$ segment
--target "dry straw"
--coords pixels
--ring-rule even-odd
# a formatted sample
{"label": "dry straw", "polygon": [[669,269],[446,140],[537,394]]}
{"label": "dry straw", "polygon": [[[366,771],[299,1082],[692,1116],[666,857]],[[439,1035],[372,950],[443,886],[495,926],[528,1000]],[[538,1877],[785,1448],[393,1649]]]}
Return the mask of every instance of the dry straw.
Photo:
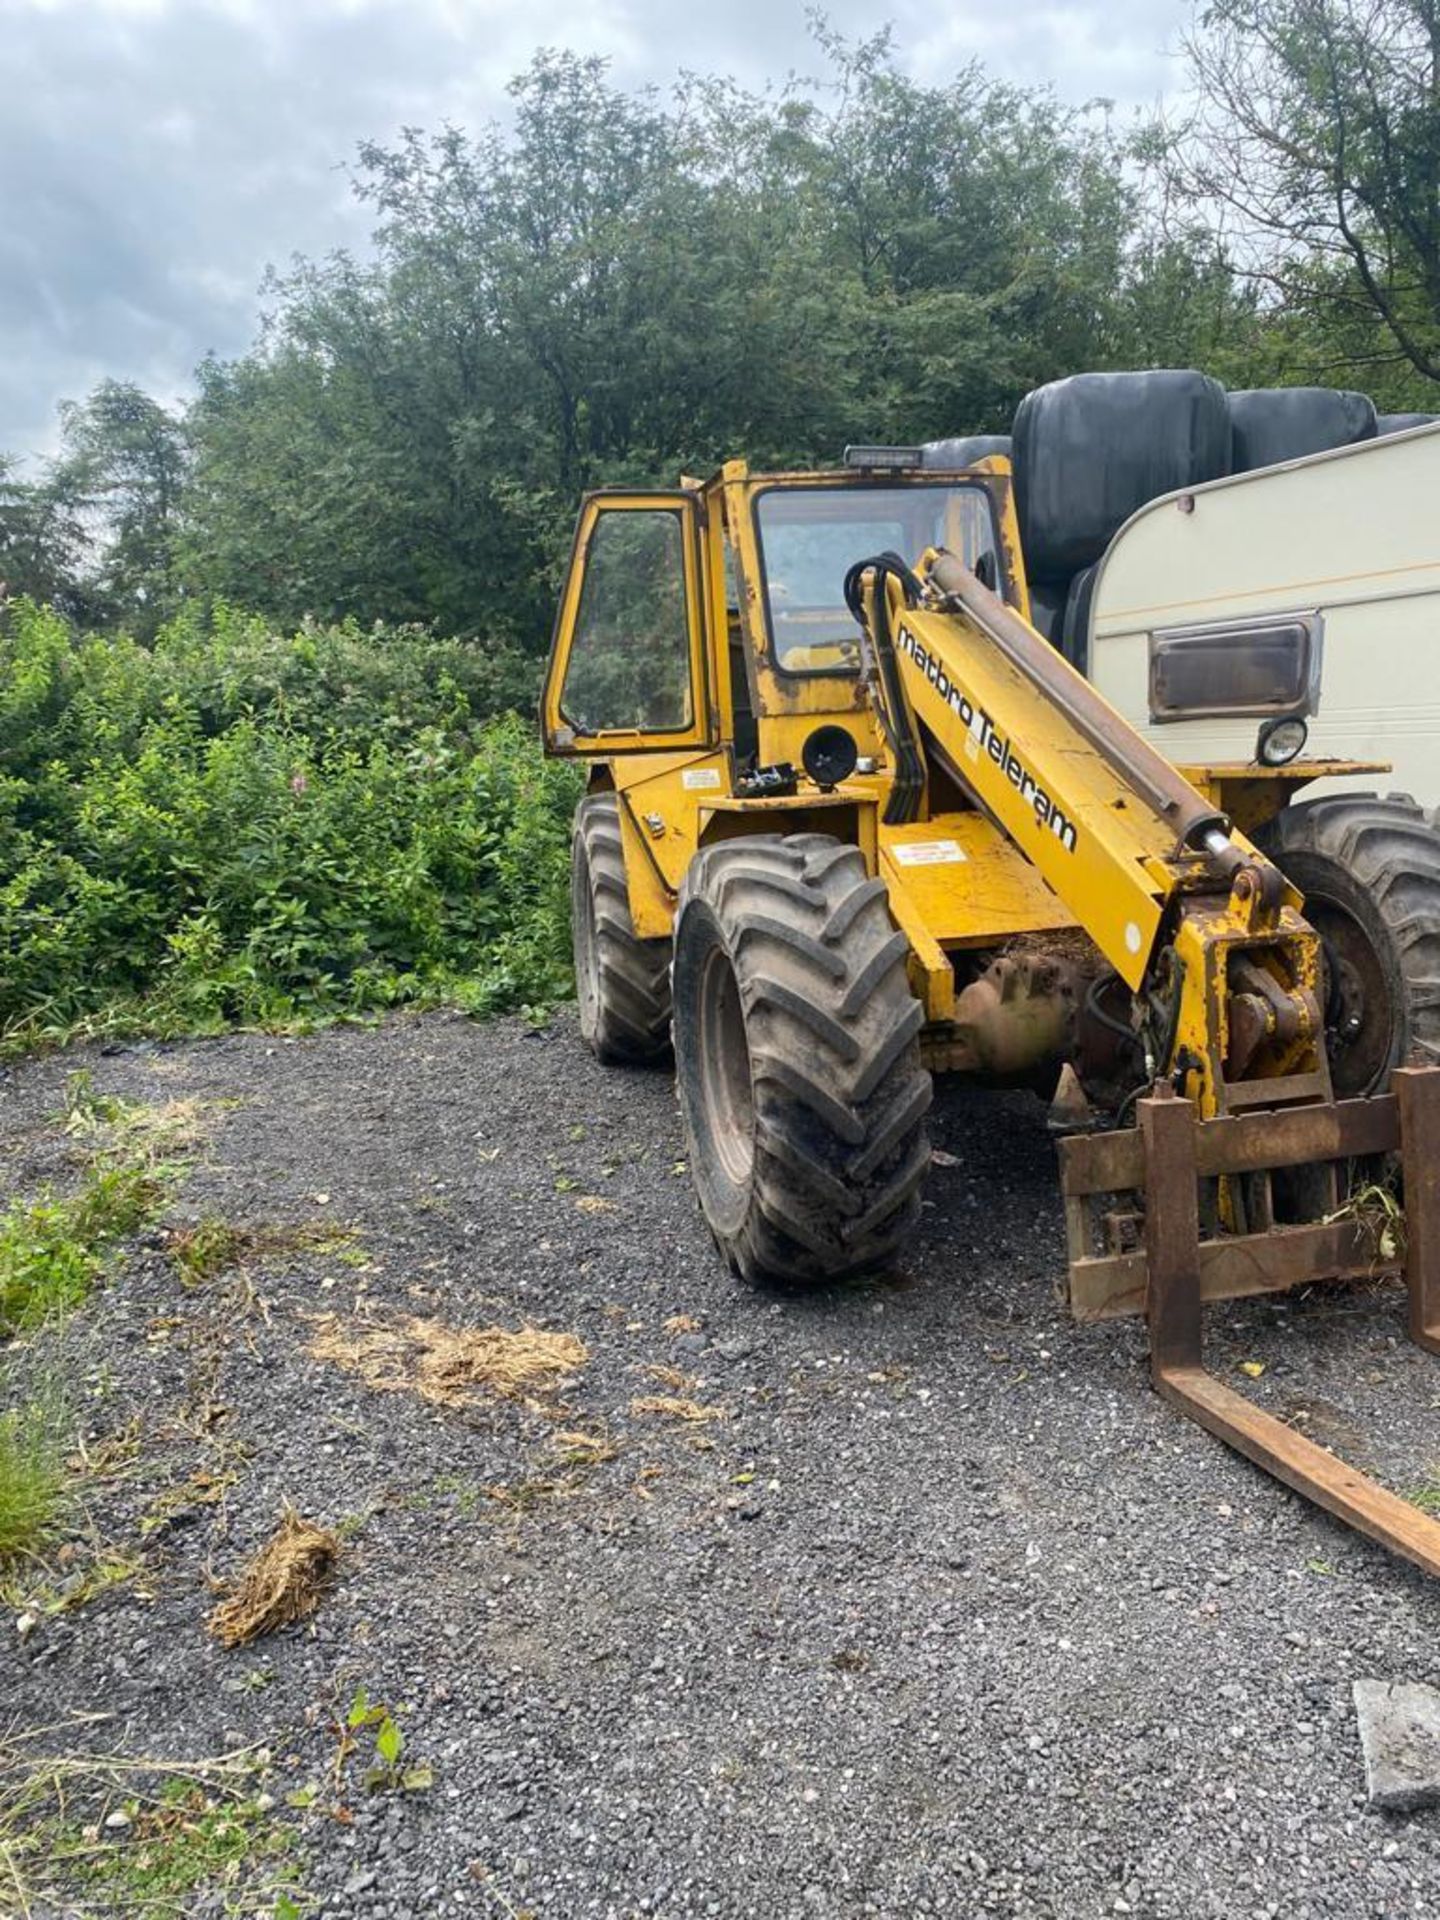
{"label": "dry straw", "polygon": [[348,1323],[333,1314],[317,1318],[310,1350],[315,1357],[357,1374],[375,1391],[410,1391],[437,1405],[463,1407],[481,1392],[512,1399],[554,1387],[586,1363],[589,1352],[577,1336],[525,1327],[513,1332],[502,1328],[454,1329],[438,1321],[411,1317],[392,1323]]}
{"label": "dry straw", "polygon": [[665,1395],[638,1396],[629,1403],[633,1415],[653,1415],[672,1418],[694,1423],[723,1420],[728,1417],[726,1408],[713,1405],[704,1405],[689,1398]]}
{"label": "dry straw", "polygon": [[287,1502],[278,1528],[250,1560],[226,1598],[210,1613],[209,1630],[227,1649],[240,1646],[313,1613],[332,1580],[341,1550],[338,1535],[305,1520]]}

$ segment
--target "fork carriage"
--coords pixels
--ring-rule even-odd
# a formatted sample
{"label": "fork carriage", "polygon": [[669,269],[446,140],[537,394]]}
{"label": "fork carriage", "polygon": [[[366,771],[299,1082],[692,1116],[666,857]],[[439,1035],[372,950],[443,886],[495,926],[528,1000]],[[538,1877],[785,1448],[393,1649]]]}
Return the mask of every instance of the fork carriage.
{"label": "fork carriage", "polygon": [[[1138,1127],[1121,1132],[1071,1136],[1059,1142],[1069,1244],[1068,1297],[1075,1318],[1089,1322],[1143,1312],[1149,1325],[1151,1380],[1163,1397],[1247,1458],[1326,1510],[1433,1575],[1440,1575],[1440,1523],[1354,1469],[1209,1374],[1203,1363],[1202,1308],[1216,1301],[1274,1294],[1316,1284],[1384,1278],[1403,1281],[1408,1293],[1408,1333],[1417,1346],[1440,1356],[1440,1067],[1396,1069],[1390,1094],[1324,1105],[1197,1119],[1193,1105],[1162,1081],[1138,1105]],[[1398,1160],[1403,1180],[1403,1229],[1390,1244],[1355,1208],[1338,1208],[1317,1221],[1288,1225],[1275,1221],[1276,1177],[1300,1173],[1313,1193],[1318,1183],[1338,1202],[1342,1164],[1372,1158]],[[1241,1182],[1249,1203],[1253,1231],[1219,1232],[1215,1194]],[[1105,1199],[1144,1194],[1144,1214],[1104,1207]],[[1095,1252],[1096,1215],[1106,1250]],[[1202,1226],[1202,1194],[1213,1224]]]}

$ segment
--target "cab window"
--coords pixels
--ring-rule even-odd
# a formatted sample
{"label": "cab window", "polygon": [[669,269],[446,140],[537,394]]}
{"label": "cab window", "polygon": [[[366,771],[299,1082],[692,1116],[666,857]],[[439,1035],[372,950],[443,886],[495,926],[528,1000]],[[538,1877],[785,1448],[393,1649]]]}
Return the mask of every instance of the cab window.
{"label": "cab window", "polygon": [[756,518],[766,590],[767,617],[777,664],[783,671],[855,671],[859,661],[859,632],[844,602],[843,581],[851,565],[885,551],[896,552],[913,567],[928,547],[946,547],[971,567],[988,566],[992,584],[1000,585],[1000,546],[991,499],[983,486],[950,484],[909,486],[773,488],[757,496]]}
{"label": "cab window", "polygon": [[597,519],[585,559],[585,572],[560,702],[564,720],[581,735],[612,731],[678,732],[693,726],[683,524],[678,511],[648,508],[605,512]]}

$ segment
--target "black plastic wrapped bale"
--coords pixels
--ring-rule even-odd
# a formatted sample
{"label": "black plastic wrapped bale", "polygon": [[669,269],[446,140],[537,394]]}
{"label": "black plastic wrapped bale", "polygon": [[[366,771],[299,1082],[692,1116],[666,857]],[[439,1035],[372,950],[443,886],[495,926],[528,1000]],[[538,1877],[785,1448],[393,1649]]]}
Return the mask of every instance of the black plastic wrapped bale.
{"label": "black plastic wrapped bale", "polygon": [[1055,583],[1039,582],[1031,580],[1029,584],[1031,624],[1046,640],[1058,645],[1061,637],[1061,629],[1069,584],[1063,582]]}
{"label": "black plastic wrapped bale", "polygon": [[1017,498],[1026,568],[1032,579],[1065,580],[1098,559],[1118,529],[1141,506],[1163,494],[1224,476],[1230,469],[1230,425],[1222,386],[1202,374],[1187,370],[1079,374],[1033,390],[1017,408],[1013,430]]}
{"label": "black plastic wrapped bale", "polygon": [[1227,396],[1232,430],[1232,460],[1234,472],[1247,472],[1371,438],[1376,434],[1377,414],[1372,400],[1359,392],[1307,387],[1238,391]]}
{"label": "black plastic wrapped bale", "polygon": [[922,447],[922,467],[927,470],[963,470],[992,455],[1012,456],[1012,441],[1009,435],[972,435],[948,438],[926,443]]}
{"label": "black plastic wrapped bale", "polygon": [[1384,413],[1377,416],[1377,434],[1383,436],[1434,423],[1440,419],[1440,415],[1416,412]]}
{"label": "black plastic wrapped bale", "polygon": [[1098,567],[1093,565],[1075,576],[1069,587],[1059,628],[1052,638],[1065,659],[1080,672],[1088,675],[1091,615]]}

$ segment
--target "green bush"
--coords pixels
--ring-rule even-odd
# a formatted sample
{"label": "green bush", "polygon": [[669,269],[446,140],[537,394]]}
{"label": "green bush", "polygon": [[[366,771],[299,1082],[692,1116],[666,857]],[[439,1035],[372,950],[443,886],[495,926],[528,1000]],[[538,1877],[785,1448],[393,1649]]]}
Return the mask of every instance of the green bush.
{"label": "green bush", "polygon": [[239,1022],[277,1024],[450,997],[479,1012],[551,1000],[568,990],[564,874],[575,774],[542,760],[529,722],[495,710],[516,697],[523,671],[514,658],[410,629],[308,628],[286,638],[225,607],[180,617],[147,648],[127,638],[78,635],[56,614],[19,601],[0,620],[0,1028],[11,1046],[76,1029],[185,1031]]}

